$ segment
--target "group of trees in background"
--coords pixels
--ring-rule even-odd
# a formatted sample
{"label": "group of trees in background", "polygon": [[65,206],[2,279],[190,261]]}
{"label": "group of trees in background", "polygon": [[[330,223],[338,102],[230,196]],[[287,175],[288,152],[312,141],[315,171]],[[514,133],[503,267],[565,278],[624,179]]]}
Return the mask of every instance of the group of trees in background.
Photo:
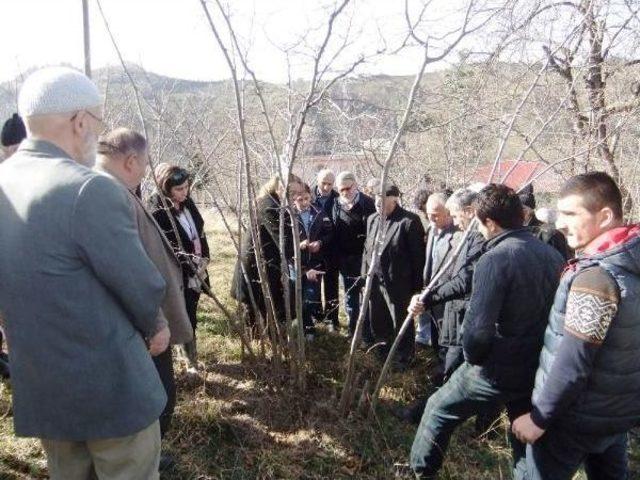
{"label": "group of trees in background", "polygon": [[[328,0],[321,3],[322,18],[316,18],[315,29],[293,44],[280,48],[288,64],[305,61],[307,75],[279,84],[263,82],[252,68],[252,39],[239,34],[241,22],[260,20],[235,17],[232,2],[197,0],[202,8],[202,20],[211,28],[211,40],[226,60],[230,81],[194,82],[162,77],[130,64],[103,69],[94,75],[105,95],[105,119],[111,125],[132,125],[148,132],[153,163],[179,163],[194,172],[196,196],[217,209],[237,247],[243,235],[256,235],[254,200],[258,185],[275,173],[285,182],[292,171],[311,181],[325,163],[354,170],[362,180],[372,176],[393,179],[408,196],[427,180],[455,188],[475,179],[479,169],[490,165],[487,181],[503,181],[502,161],[543,163],[543,176],[527,180],[540,181],[546,174],[559,178],[590,170],[606,170],[617,179],[625,196],[625,208],[631,218],[637,218],[640,205],[640,133],[638,126],[640,99],[640,24],[638,0],[408,0],[396,3],[406,22],[402,38],[379,39],[369,52],[359,47],[357,25],[362,6],[358,0]],[[296,332],[295,312],[288,312],[283,335],[274,316],[264,319],[265,334],[258,353],[276,359],[273,367],[284,371],[287,364],[298,387],[304,388],[304,345],[301,327]],[[360,74],[382,57],[398,55],[405,51],[415,52],[416,64],[414,77]],[[0,113],[6,118],[14,108],[19,79],[0,86]],[[346,411],[354,397],[353,384],[357,384],[352,348],[343,403]],[[287,295],[295,295],[300,309],[299,277]],[[226,312],[241,331],[237,317]],[[102,16],[107,25],[119,20]],[[359,386],[365,396],[369,386]]]}

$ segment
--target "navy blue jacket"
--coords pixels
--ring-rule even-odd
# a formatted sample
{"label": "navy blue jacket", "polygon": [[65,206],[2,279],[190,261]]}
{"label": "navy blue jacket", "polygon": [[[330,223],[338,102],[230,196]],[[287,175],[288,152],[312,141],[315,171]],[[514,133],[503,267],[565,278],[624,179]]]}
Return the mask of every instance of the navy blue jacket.
{"label": "navy blue jacket", "polygon": [[532,390],[544,333],[550,309],[559,280],[564,261],[558,251],[535,238],[527,229],[507,230],[487,242],[487,251],[478,260],[473,277],[472,292],[462,334],[465,359],[468,363],[482,366],[482,374],[498,388],[510,391],[523,391]]}
{"label": "navy blue jacket", "polygon": [[324,204],[320,201],[321,195],[317,186],[313,188],[314,198],[313,204],[317,209],[322,209],[327,216],[331,219],[334,204],[339,196],[339,194],[334,190],[331,191],[329,196],[324,203]]}
{"label": "navy blue jacket", "polygon": [[326,256],[329,248],[331,248],[331,244],[333,237],[333,226],[329,217],[325,214],[323,210],[319,209],[314,205],[311,205],[311,219],[308,234],[305,229],[300,214],[297,215],[299,225],[300,241],[307,240],[310,242],[320,241],[322,245],[320,251],[316,253],[312,253],[307,249],[301,251],[301,262],[303,272],[313,268],[314,269],[324,270],[326,267]]}

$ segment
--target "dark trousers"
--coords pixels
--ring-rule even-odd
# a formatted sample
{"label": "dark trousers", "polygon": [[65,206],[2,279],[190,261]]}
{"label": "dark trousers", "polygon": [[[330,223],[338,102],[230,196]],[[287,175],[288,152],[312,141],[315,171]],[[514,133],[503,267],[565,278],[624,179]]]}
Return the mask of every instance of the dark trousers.
{"label": "dark trousers", "polygon": [[331,321],[334,326],[338,326],[338,310],[339,306],[338,291],[339,276],[342,277],[345,293],[344,297],[345,309],[348,319],[349,333],[353,334],[360,310],[360,300],[361,286],[358,280],[361,274],[361,269],[362,255],[342,255],[344,256],[335,257],[327,262],[327,272],[324,276],[325,294],[326,305],[325,306],[325,318]]}
{"label": "dark trousers", "polygon": [[625,480],[629,478],[627,448],[627,433],[603,436],[599,436],[570,433],[563,429],[551,427],[539,440],[532,445],[527,445],[527,465],[529,480],[571,480],[583,463],[588,480]]}
{"label": "dark trousers", "polygon": [[197,309],[200,296],[200,292],[185,287],[184,294],[187,314],[193,329],[193,338],[189,343],[185,344],[185,352],[190,362],[194,365],[197,361],[197,344],[196,339],[197,317]]}
{"label": "dark trousers", "polygon": [[[429,398],[426,406],[412,446],[410,461],[417,478],[426,479],[435,479],[442,465],[449,443],[450,438],[456,427],[474,415],[501,405],[506,405],[510,420],[530,410],[530,391],[516,392],[501,391],[482,375],[481,368],[464,362],[453,374],[447,382]],[[510,434],[514,462],[513,475],[514,480],[526,480],[525,446]]]}
{"label": "dark trousers", "polygon": [[157,356],[153,357],[153,360],[165,390],[167,397],[167,402],[163,411],[159,419],[161,435],[162,438],[170,427],[176,403],[176,388],[171,345],[164,352]]}
{"label": "dark trousers", "polygon": [[319,318],[321,310],[321,299],[320,290],[321,286],[319,281],[312,281],[303,276],[302,279],[303,306],[302,305],[303,315],[303,324],[305,333],[315,333],[314,320]]}
{"label": "dark trousers", "polygon": [[195,333],[197,326],[197,308],[200,296],[200,292],[185,287],[184,291],[184,295],[185,299],[186,309],[190,322]]}
{"label": "dark trousers", "polygon": [[[396,298],[390,294],[387,288],[376,274],[372,279],[372,285],[369,310],[370,326],[374,342],[385,342],[384,354],[388,352],[397,335],[406,316],[411,297]],[[397,357],[399,361],[408,361],[413,358],[415,347],[414,341],[415,335],[415,325],[411,321],[409,327],[401,339],[398,346]]]}
{"label": "dark trousers", "polygon": [[362,255],[343,256],[339,260],[339,270],[342,278],[345,291],[344,299],[345,303],[345,309],[348,319],[348,328],[351,335],[354,333],[360,310],[360,296],[362,287],[358,281],[361,274],[361,269]]}
{"label": "dark trousers", "polygon": [[324,287],[325,300],[324,311],[324,320],[329,321],[336,327],[338,326],[339,304],[339,268],[336,259],[330,259],[327,263],[326,272],[322,279]]}

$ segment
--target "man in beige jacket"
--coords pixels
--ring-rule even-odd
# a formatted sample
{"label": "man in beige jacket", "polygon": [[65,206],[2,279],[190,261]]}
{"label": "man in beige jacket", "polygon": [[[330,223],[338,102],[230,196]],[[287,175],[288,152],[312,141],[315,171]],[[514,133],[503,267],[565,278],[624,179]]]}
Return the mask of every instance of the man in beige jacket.
{"label": "man in beige jacket", "polygon": [[[184,302],[182,271],[178,260],[175,256],[171,246],[152,216],[144,207],[141,201],[134,192],[144,176],[148,162],[147,142],[143,136],[127,128],[118,128],[100,137],[98,142],[97,169],[107,173],[122,183],[130,193],[129,197],[133,210],[141,242],[149,257],[161,273],[167,285],[166,292],[158,316],[158,322],[168,324],[171,336],[170,344],[185,344],[192,339],[193,333]],[[168,399],[167,404],[160,418],[161,433],[163,437],[170,425],[176,401],[176,390],[171,347],[153,358],[166,391]],[[175,462],[167,455],[162,455],[159,469],[164,470]]]}

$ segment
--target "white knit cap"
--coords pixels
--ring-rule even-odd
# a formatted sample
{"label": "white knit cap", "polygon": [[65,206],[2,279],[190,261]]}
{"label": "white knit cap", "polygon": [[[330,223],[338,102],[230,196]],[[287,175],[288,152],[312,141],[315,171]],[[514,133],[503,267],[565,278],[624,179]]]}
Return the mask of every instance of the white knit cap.
{"label": "white knit cap", "polygon": [[77,111],[100,106],[102,102],[100,94],[96,86],[88,77],[76,70],[66,67],[48,67],[36,71],[26,79],[19,93],[18,106],[19,114],[23,117],[28,117],[38,115],[57,114]]}

